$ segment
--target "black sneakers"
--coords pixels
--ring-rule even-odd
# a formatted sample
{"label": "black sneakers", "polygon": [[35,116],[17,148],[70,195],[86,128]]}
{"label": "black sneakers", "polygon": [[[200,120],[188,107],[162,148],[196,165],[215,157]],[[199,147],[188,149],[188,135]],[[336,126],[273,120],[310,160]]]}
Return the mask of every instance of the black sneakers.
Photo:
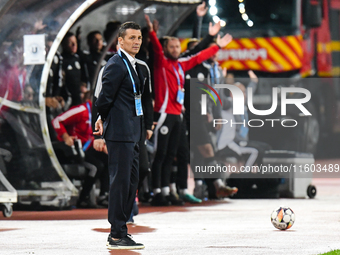
{"label": "black sneakers", "polygon": [[170,203],[161,193],[157,193],[153,198],[150,204],[153,206],[166,206],[170,205]]}
{"label": "black sneakers", "polygon": [[112,240],[111,235],[112,234],[109,234],[107,240],[106,246],[108,246],[110,241],[111,238]]}
{"label": "black sneakers", "polygon": [[77,203],[77,208],[92,209],[98,208],[98,206],[91,201],[90,198],[86,198],[82,200],[80,198]]}
{"label": "black sneakers", "polygon": [[108,243],[107,248],[110,249],[128,249],[126,250],[135,249],[143,249],[146,247],[142,244],[140,243],[136,243],[133,239],[132,241],[131,235],[128,234],[128,235],[122,238],[117,240],[113,240],[109,235],[108,239]]}
{"label": "black sneakers", "polygon": [[157,193],[153,198],[150,204],[153,206],[160,206],[177,205],[184,205],[185,202],[171,193],[170,194],[170,195],[164,197],[161,193]]}
{"label": "black sneakers", "polygon": [[172,205],[183,205],[186,203],[178,197],[177,197],[171,193],[169,193],[171,194],[165,197],[167,201],[168,200],[171,204]]}
{"label": "black sneakers", "polygon": [[139,190],[138,194],[138,198],[139,202],[144,203],[150,203],[152,199],[152,197],[150,193],[151,192],[145,192],[141,191],[141,193]]}

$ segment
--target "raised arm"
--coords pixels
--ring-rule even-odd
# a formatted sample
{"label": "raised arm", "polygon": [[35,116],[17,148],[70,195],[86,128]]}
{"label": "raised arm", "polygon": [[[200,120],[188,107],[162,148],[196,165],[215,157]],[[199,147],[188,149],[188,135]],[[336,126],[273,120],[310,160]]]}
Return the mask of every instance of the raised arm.
{"label": "raised arm", "polygon": [[156,33],[153,28],[153,24],[150,20],[149,16],[147,15],[145,15],[145,17],[149,31],[150,41],[153,46],[154,62],[154,67],[160,66],[160,65],[164,58],[163,50],[162,46],[157,37]]}
{"label": "raised arm", "polygon": [[214,40],[215,35],[219,32],[221,27],[220,24],[220,20],[219,22],[213,25],[212,24],[210,21],[209,26],[209,31],[208,35],[205,36],[202,41],[201,41],[191,50],[189,50],[185,52],[181,55],[181,57],[185,57],[197,54],[199,52],[205,49],[209,46],[209,44],[213,42]]}
{"label": "raised arm", "polygon": [[248,84],[247,88],[250,87],[254,90],[252,90],[253,94],[254,94],[257,88],[258,80],[258,78],[255,73],[251,70],[250,71],[249,69],[248,74],[250,78],[250,82]]}
{"label": "raised arm", "polygon": [[227,34],[222,38],[218,35],[216,42],[216,45],[214,45],[198,53],[198,54],[191,57],[183,58],[179,59],[180,62],[184,71],[190,70],[190,69],[206,60],[212,56],[217,53],[220,48],[224,48],[226,46],[232,41],[232,36],[229,34]]}
{"label": "raised arm", "polygon": [[199,5],[197,6],[196,11],[196,17],[194,26],[193,31],[193,38],[195,38],[200,39],[201,35],[201,29],[203,18],[206,14],[209,8],[207,6],[206,8],[206,3],[204,1]]}
{"label": "raised arm", "polygon": [[195,66],[210,58],[212,56],[217,53],[220,48],[216,45],[214,45],[210,47],[202,51],[201,51],[197,54],[192,56],[181,58],[179,59],[179,63],[180,62],[184,72],[185,72],[191,69]]}

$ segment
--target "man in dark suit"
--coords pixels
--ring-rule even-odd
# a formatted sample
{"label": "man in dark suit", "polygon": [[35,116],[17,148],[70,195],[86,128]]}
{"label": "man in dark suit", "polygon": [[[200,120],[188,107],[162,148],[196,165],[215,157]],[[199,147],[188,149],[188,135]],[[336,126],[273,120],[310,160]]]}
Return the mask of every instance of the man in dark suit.
{"label": "man in dark suit", "polygon": [[111,230],[107,244],[109,249],[143,249],[145,245],[134,242],[127,233],[127,228],[126,223],[130,216],[138,185],[139,151],[138,143],[141,138],[142,119],[141,118],[143,114],[141,100],[141,95],[143,91],[145,78],[143,76],[139,66],[136,62],[135,56],[138,52],[140,48],[142,40],[141,29],[139,25],[133,22],[125,22],[119,29],[118,38],[120,49],[107,63],[102,76],[102,89],[96,102],[97,109],[100,116],[95,125],[96,132],[93,134],[102,135],[106,142],[109,155],[108,165],[110,178],[109,203],[108,210],[108,219],[111,224]]}

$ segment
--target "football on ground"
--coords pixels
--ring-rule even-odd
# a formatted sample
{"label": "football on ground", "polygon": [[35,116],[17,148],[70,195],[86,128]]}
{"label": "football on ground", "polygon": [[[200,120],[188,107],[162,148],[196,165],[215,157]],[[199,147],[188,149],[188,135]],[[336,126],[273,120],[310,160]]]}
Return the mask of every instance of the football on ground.
{"label": "football on ground", "polygon": [[292,209],[286,206],[280,206],[280,207],[274,210],[271,215],[271,221],[275,228],[279,229],[280,230],[284,230],[288,229],[292,227],[295,221],[295,215]]}

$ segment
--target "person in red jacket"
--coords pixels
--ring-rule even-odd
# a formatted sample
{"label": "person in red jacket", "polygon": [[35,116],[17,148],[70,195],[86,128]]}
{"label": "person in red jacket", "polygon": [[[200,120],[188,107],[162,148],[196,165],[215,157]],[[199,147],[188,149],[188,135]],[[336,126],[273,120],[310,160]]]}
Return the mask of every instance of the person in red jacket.
{"label": "person in red jacket", "polygon": [[182,111],[184,99],[184,73],[188,70],[201,63],[217,53],[219,49],[224,47],[232,41],[232,36],[227,34],[223,37],[217,36],[216,44],[202,51],[195,55],[184,58],[179,58],[181,51],[180,42],[178,38],[174,37],[168,37],[165,41],[163,47],[159,41],[156,34],[153,30],[153,25],[148,16],[145,15],[149,31],[150,40],[153,46],[154,54],[154,89],[155,93],[154,120],[158,122],[154,132],[156,154],[154,160],[152,168],[152,182],[154,197],[151,204],[156,206],[167,205],[182,205],[183,201],[170,193],[170,179],[172,163],[174,159],[178,147],[180,130],[182,118]]}
{"label": "person in red jacket", "polygon": [[57,134],[58,141],[63,141],[66,145],[71,147],[74,146],[75,139],[80,139],[82,144],[82,149],[85,154],[85,159],[84,166],[90,171],[84,181],[77,205],[80,208],[94,208],[97,206],[89,199],[90,192],[96,179],[107,165],[104,164],[107,162],[107,156],[105,153],[96,151],[93,147],[93,141],[94,139],[91,124],[91,114],[92,104],[90,98],[90,92],[81,93],[83,103],[79,105],[71,107],[69,110],[59,115],[52,120],[52,124]]}

